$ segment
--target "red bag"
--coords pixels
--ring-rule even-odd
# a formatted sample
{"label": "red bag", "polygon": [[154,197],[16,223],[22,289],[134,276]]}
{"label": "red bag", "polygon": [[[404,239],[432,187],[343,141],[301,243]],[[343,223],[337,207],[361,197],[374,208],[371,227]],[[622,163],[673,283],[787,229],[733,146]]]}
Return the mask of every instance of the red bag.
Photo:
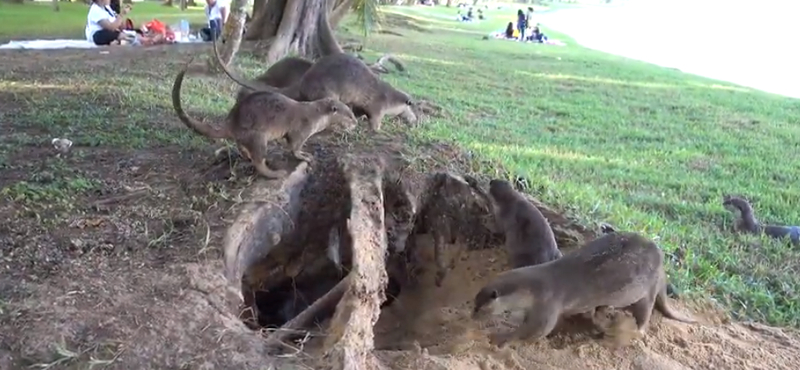
{"label": "red bag", "polygon": [[165,34],[167,30],[167,27],[161,22],[155,19],[145,25],[149,31],[155,32],[156,33]]}
{"label": "red bag", "polygon": [[165,36],[165,38],[168,42],[172,42],[176,39],[173,31],[168,28],[165,24],[155,19],[145,25],[150,32],[161,34]]}

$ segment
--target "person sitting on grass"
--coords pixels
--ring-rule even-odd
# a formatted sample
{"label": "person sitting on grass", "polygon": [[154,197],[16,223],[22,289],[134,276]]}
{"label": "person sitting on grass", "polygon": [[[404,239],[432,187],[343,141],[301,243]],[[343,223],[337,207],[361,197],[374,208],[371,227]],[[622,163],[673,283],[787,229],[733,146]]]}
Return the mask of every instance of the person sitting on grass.
{"label": "person sitting on grass", "polygon": [[111,0],[92,0],[87,17],[87,24],[85,30],[85,34],[87,41],[91,42],[98,46],[126,44],[133,41],[134,37],[128,35],[122,31],[126,24],[126,20],[124,17],[131,9],[129,5],[125,5],[121,10],[121,14],[117,15],[109,6]]}
{"label": "person sitting on grass", "polygon": [[201,36],[204,41],[211,41],[217,39],[221,33],[228,15],[228,9],[226,5],[221,3],[224,0],[206,0],[206,4],[205,11],[208,22],[208,27],[202,28],[201,31]]}
{"label": "person sitting on grass", "polygon": [[515,38],[514,35],[515,28],[514,27],[513,22],[508,22],[508,24],[505,31],[505,38],[508,39],[513,39]]}
{"label": "person sitting on grass", "polygon": [[535,25],[532,29],[532,30],[529,37],[529,41],[537,42],[539,43],[543,43],[547,41],[548,37],[543,33],[541,31],[538,25]]}

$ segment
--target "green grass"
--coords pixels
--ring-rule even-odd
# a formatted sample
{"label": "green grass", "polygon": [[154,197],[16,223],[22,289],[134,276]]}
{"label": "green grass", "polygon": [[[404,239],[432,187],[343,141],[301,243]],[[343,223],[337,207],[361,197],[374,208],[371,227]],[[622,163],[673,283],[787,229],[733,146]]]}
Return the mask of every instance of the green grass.
{"label": "green grass", "polygon": [[800,253],[781,243],[759,239],[761,247],[750,247],[751,238],[738,239],[719,228],[732,220],[720,203],[723,193],[742,193],[752,198],[763,222],[800,224],[799,191],[794,183],[800,176],[797,166],[800,155],[795,149],[800,136],[798,101],[582,48],[563,35],[545,30],[551,36],[568,42],[568,47],[528,45],[499,40],[481,41],[479,37],[508,23],[508,14],[489,10],[489,22],[465,24],[446,18],[457,10],[389,7],[385,11],[409,15],[417,25],[427,25],[429,33],[402,32],[405,37],[370,44],[376,50],[390,49],[411,64],[413,77],[397,83],[413,93],[444,105],[452,117],[434,122],[415,132],[423,140],[451,141],[530,180],[533,195],[582,218],[585,222],[608,221],[621,229],[639,231],[657,239],[668,252],[683,251],[680,265],[670,262],[669,271],[674,281],[684,290],[699,297],[711,297],[731,309],[738,318],[748,317],[776,324],[800,326],[800,284],[798,259]]}
{"label": "green grass", "polygon": [[[87,20],[88,5],[81,2],[60,2],[60,12],[53,12],[51,2],[42,2],[18,4],[0,2],[0,39],[26,39],[40,37],[54,37],[83,38],[85,25]],[[167,24],[177,23],[180,19],[186,19],[192,22],[204,22],[203,7],[192,7],[183,12],[177,7],[166,7],[159,2],[147,1],[133,4],[134,9],[128,16],[137,24],[141,24],[157,19]]]}
{"label": "green grass", "polygon": [[[741,193],[752,198],[763,222],[800,224],[798,179],[796,142],[800,142],[799,101],[764,93],[582,48],[564,36],[545,30],[550,36],[567,41],[567,47],[524,44],[498,40],[480,40],[490,31],[502,29],[515,10],[487,11],[490,21],[465,25],[453,20],[457,8],[385,7],[386,28],[404,35],[374,35],[366,45],[373,54],[390,51],[408,64],[410,75],[389,74],[384,78],[414,95],[445,107],[449,117],[434,119],[412,131],[413,142],[449,141],[530,180],[531,193],[545,202],[567,211],[588,223],[606,220],[620,229],[638,231],[656,239],[665,250],[681,258],[671,259],[668,268],[672,280],[684,291],[697,297],[709,297],[728,307],[738,318],[751,318],[775,324],[800,326],[799,273],[800,252],[781,243],[755,238],[737,238],[719,228],[732,220],[720,204],[723,193]],[[88,114],[82,105],[61,100],[58,111],[32,111],[15,118],[18,124],[38,125],[43,131],[53,124],[78,136],[74,141],[99,146],[161,147],[166,146],[199,147],[207,144],[177,125],[158,125],[147,118],[154,111],[169,117],[171,109],[166,98],[172,81],[132,72],[115,80],[115,86],[125,86],[124,93],[116,93],[126,110],[122,118],[107,112]],[[185,106],[219,116],[231,105],[233,90],[198,78],[187,79]],[[258,60],[245,58],[236,62],[244,75],[252,76],[264,69]],[[25,8],[27,23],[46,24],[52,12]],[[0,20],[16,19],[27,4],[13,9],[1,4]],[[103,128],[108,119],[116,119],[127,137]],[[20,35],[20,30],[2,25],[0,35]],[[61,77],[60,82],[77,84],[82,77]],[[486,168],[487,175],[494,176],[494,168]],[[152,5],[137,5],[137,11]],[[80,34],[83,22],[76,22]]]}

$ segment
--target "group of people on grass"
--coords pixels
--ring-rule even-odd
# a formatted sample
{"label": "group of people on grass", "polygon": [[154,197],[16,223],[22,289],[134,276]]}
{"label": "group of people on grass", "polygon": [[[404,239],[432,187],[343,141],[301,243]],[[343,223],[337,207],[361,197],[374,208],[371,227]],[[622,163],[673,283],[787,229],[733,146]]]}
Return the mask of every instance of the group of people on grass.
{"label": "group of people on grass", "polygon": [[[99,46],[112,45],[126,45],[130,44],[153,45],[175,42],[174,38],[170,37],[172,31],[160,22],[155,20],[136,28],[131,19],[126,16],[132,11],[132,6],[127,4],[121,7],[120,0],[92,0],[88,13],[85,34],[87,41]],[[228,7],[224,0],[206,0],[205,12],[208,23],[206,27],[201,29],[201,38],[205,41],[210,41],[219,37],[228,15]]]}
{"label": "group of people on grass", "polygon": [[509,22],[505,31],[505,38],[510,39],[514,39],[523,42],[529,41],[534,42],[543,43],[547,41],[547,36],[543,33],[541,31],[538,23],[533,23],[533,17],[534,11],[532,7],[528,7],[526,12],[519,8],[517,13],[516,28],[514,26],[514,22]]}
{"label": "group of people on grass", "polygon": [[[470,22],[474,20],[475,20],[475,14],[472,7],[470,7],[467,12],[468,13],[464,14],[459,9],[457,16],[457,20],[461,21],[462,22]],[[485,18],[482,9],[479,8],[477,11],[477,19],[482,20],[486,19]]]}

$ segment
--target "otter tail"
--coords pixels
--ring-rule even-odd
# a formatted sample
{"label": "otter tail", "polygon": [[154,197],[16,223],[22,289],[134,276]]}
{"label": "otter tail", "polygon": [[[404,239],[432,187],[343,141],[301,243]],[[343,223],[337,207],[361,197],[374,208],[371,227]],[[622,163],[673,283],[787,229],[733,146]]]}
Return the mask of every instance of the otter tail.
{"label": "otter tail", "polygon": [[341,54],[345,53],[334,37],[332,28],[329,22],[328,15],[324,14],[319,18],[319,25],[318,23],[320,37],[319,48],[320,53],[323,57],[336,54]]}
{"label": "otter tail", "polygon": [[662,313],[666,317],[670,319],[686,323],[694,323],[697,321],[695,320],[683,317],[674,313],[668,305],[667,302],[667,288],[666,277],[663,271],[662,273],[661,286],[659,291],[656,297],[655,304],[655,309]]}
{"label": "otter tail", "polygon": [[242,78],[235,73],[230,70],[227,65],[223,62],[221,58],[217,47],[216,38],[214,38],[212,44],[214,51],[215,57],[223,71],[228,77],[239,85],[254,91],[260,91],[281,92],[281,90],[265,84],[256,82],[250,81],[246,79]]}
{"label": "otter tail", "polygon": [[190,63],[194,60],[193,56],[186,64],[178,74],[175,80],[172,91],[172,97],[173,107],[180,120],[188,127],[199,134],[212,139],[229,138],[231,133],[225,128],[216,128],[206,123],[197,120],[191,117],[182,109],[180,95],[183,79]]}

